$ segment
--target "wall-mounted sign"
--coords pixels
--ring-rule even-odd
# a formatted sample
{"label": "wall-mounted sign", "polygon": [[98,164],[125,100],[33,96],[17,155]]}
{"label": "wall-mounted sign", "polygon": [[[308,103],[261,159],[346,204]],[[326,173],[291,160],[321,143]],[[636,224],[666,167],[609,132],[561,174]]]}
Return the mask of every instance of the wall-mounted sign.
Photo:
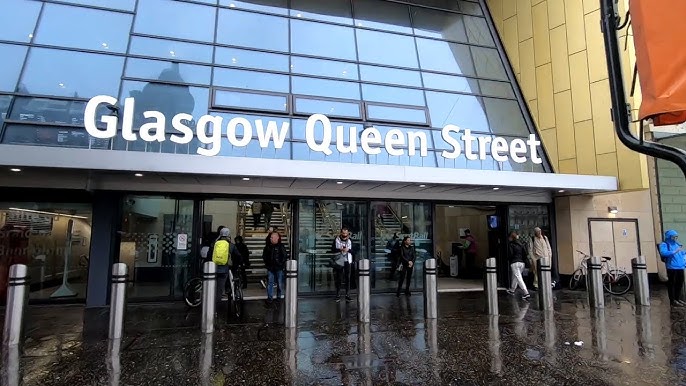
{"label": "wall-mounted sign", "polygon": [[183,233],[181,233],[177,235],[176,245],[176,249],[180,251],[182,251],[188,249],[187,244],[188,246],[188,235]]}
{"label": "wall-mounted sign", "polygon": [[[277,149],[282,148],[290,130],[289,122],[266,121],[261,119],[249,120],[243,117],[236,117],[226,121],[222,116],[204,115],[197,120],[194,128],[190,127],[190,122],[196,122],[191,114],[181,113],[168,118],[160,111],[146,111],[141,115],[149,120],[135,132],[133,126],[135,103],[134,98],[125,98],[121,118],[114,115],[95,116],[100,105],[115,106],[119,100],[111,96],[101,95],[89,100],[84,113],[85,128],[92,137],[103,139],[114,138],[121,129],[123,139],[129,141],[164,142],[167,123],[171,118],[171,126],[175,131],[168,140],[178,144],[188,144],[196,137],[206,147],[198,147],[196,151],[199,155],[214,156],[220,153],[223,137],[234,147],[247,147],[257,137],[260,147],[265,148],[272,146]],[[335,137],[335,148],[342,154],[362,152],[369,155],[380,154],[383,147],[390,156],[428,156],[428,139],[424,131],[392,129],[383,134],[374,126],[361,129],[356,125],[333,127],[327,116],[315,113],[308,118],[305,130],[306,143],[311,150],[331,155]],[[441,131],[443,141],[450,145],[450,149],[441,151],[441,156],[450,159],[458,158],[463,153],[468,160],[486,160],[490,155],[495,161],[523,163],[529,160],[536,164],[543,163],[537,152],[541,143],[532,133],[527,140],[521,139],[507,140],[498,136],[472,134],[471,130],[447,124]],[[104,128],[97,128],[98,121],[105,124]]]}

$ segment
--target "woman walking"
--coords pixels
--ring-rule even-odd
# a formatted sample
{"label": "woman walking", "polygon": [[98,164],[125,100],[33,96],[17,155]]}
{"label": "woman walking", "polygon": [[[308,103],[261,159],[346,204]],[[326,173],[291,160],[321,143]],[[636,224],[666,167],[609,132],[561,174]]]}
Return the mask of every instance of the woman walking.
{"label": "woman walking", "polygon": [[523,279],[522,272],[526,266],[525,262],[528,257],[527,251],[523,244],[519,240],[519,235],[514,230],[510,234],[508,244],[508,257],[512,274],[511,283],[511,287],[507,292],[512,295],[514,295],[518,286],[524,291],[523,299],[528,299],[530,295]]}

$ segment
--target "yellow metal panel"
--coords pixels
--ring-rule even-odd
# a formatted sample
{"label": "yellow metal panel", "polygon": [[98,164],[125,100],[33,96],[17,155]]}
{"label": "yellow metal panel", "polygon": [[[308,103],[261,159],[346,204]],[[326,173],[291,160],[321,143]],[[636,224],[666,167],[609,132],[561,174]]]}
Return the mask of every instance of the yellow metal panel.
{"label": "yellow metal panel", "polygon": [[578,173],[588,175],[596,175],[597,171],[595,146],[594,142],[593,125],[593,120],[586,120],[586,121],[575,123],[575,134],[577,139],[576,144]]}
{"label": "yellow metal panel", "polygon": [[577,174],[577,165],[575,157],[574,159],[560,160],[559,163],[559,168],[558,172],[562,174]]}
{"label": "yellow metal panel", "polygon": [[521,86],[526,100],[536,99],[537,96],[536,91],[535,66],[534,55],[533,39],[531,38],[524,41],[519,44],[519,55],[521,75]]}
{"label": "yellow metal panel", "polygon": [[535,63],[537,67],[551,61],[550,44],[550,33],[548,25],[547,2],[544,1],[532,7],[534,44],[535,50]]}
{"label": "yellow metal panel", "polygon": [[556,93],[554,96],[555,107],[556,125],[558,140],[558,153],[560,160],[571,159],[576,157],[575,137],[573,116],[571,91],[567,90],[560,93]]}
{"label": "yellow metal panel", "polygon": [[597,0],[583,0],[584,12],[586,14],[590,13],[594,11],[599,10],[600,6],[599,1]]}
{"label": "yellow metal panel", "polygon": [[588,66],[587,62],[586,51],[582,51],[569,56],[570,70],[570,75],[572,95],[574,120],[576,122],[590,120],[592,115],[588,74]]}
{"label": "yellow metal panel", "polygon": [[614,152],[610,152],[612,153],[600,154],[597,157],[597,161],[598,175],[605,176],[613,176],[618,177],[619,175],[617,158],[617,154]]}
{"label": "yellow metal panel", "polygon": [[539,126],[538,121],[538,114],[539,116],[538,108],[538,104],[537,100],[534,99],[527,102],[530,111],[536,127],[538,129]]}
{"label": "yellow metal panel", "polygon": [[552,65],[549,63],[536,68],[537,99],[538,103],[539,118],[538,125],[539,129],[549,129],[555,127],[555,109],[553,95],[553,88]]}
{"label": "yellow metal panel", "polygon": [[518,29],[520,42],[533,37],[533,26],[531,8],[531,0],[516,0],[517,8]]}
{"label": "yellow metal panel", "polygon": [[559,165],[557,147],[558,147],[557,134],[553,128],[548,130],[541,130],[540,133],[541,140],[548,156],[551,164],[554,170],[558,170],[558,163]]}
{"label": "yellow metal panel", "polygon": [[603,37],[603,35],[600,29],[599,23],[600,17],[600,11],[598,10],[590,13],[585,16],[585,21],[586,41],[589,69],[589,80],[593,82],[608,78],[607,65]]}
{"label": "yellow metal panel", "polygon": [[547,2],[548,8],[549,28],[554,28],[559,26],[565,24],[565,10],[564,6],[563,1],[559,0],[552,0]]}
{"label": "yellow metal panel", "polygon": [[520,73],[519,48],[519,44],[517,28],[517,17],[510,17],[504,21],[504,34],[502,35],[503,41],[508,57],[512,64],[515,73]]}
{"label": "yellow metal panel", "polygon": [[550,30],[551,56],[551,59],[553,71],[553,86],[554,92],[558,92],[571,89],[570,80],[569,58],[567,49],[566,30],[565,26],[563,25]]}
{"label": "yellow metal panel", "polygon": [[536,5],[546,0],[532,0],[532,5]]}
{"label": "yellow metal panel", "polygon": [[611,97],[609,87],[609,83],[606,79],[590,84],[592,109],[596,150],[598,154],[608,153],[616,151],[615,144],[615,135],[610,113],[611,103]]}
{"label": "yellow metal panel", "polygon": [[572,0],[570,1],[564,1],[565,11],[565,17],[568,40],[568,53],[571,54],[581,51],[585,49],[585,30],[583,8],[582,2],[578,0]]}
{"label": "yellow metal panel", "polygon": [[517,4],[516,0],[499,0],[502,4],[502,15],[503,19],[506,19],[516,15],[517,13]]}
{"label": "yellow metal panel", "polygon": [[641,189],[648,188],[649,184],[648,184],[647,161],[645,156],[628,149],[616,138],[616,143],[619,174],[620,190],[626,190]]}

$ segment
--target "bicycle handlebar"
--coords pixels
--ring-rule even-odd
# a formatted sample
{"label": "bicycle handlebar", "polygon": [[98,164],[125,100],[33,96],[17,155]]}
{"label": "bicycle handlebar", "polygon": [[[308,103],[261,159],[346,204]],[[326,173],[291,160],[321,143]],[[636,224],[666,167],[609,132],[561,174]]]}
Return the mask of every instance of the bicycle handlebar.
{"label": "bicycle handlebar", "polygon": [[[593,256],[591,256],[582,251],[578,250],[576,250],[576,251],[584,256],[584,259],[589,259]],[[601,259],[605,261],[609,261],[613,259],[612,258],[607,256],[600,256]]]}

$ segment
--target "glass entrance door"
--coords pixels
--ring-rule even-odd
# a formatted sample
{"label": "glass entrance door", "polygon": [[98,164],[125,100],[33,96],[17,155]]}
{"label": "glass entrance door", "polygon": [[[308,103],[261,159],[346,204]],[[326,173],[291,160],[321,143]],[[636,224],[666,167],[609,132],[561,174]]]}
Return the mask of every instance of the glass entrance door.
{"label": "glass entrance door", "polygon": [[185,282],[190,278],[193,261],[193,244],[194,200],[182,200],[160,196],[127,196],[124,201],[124,208],[120,234],[120,244],[119,261],[127,264],[129,268],[129,280],[133,282],[133,288],[127,292],[130,298],[145,299],[158,299],[163,298],[182,299]]}

